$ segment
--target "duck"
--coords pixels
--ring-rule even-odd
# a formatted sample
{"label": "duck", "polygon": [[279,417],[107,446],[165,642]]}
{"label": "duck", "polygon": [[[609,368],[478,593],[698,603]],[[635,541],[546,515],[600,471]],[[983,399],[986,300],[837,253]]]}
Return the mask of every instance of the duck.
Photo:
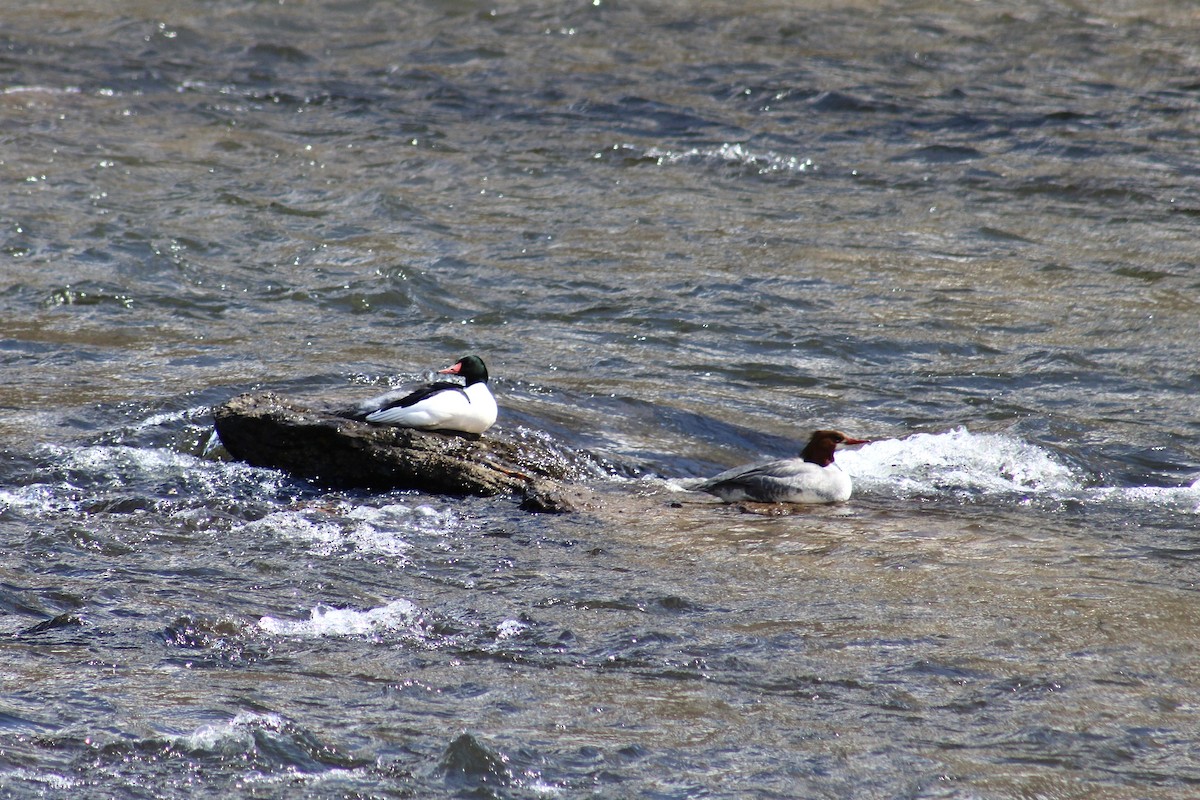
{"label": "duck", "polygon": [[488,385],[489,376],[485,363],[479,356],[469,355],[437,373],[458,375],[463,383],[445,380],[435,381],[418,388],[395,391],[361,402],[349,413],[352,418],[375,424],[480,435],[495,423],[498,411],[496,401]]}
{"label": "duck", "polygon": [[851,478],[835,464],[834,453],[838,447],[866,444],[871,440],[852,438],[837,430],[816,430],[797,458],[774,460],[736,467],[709,478],[685,483],[687,489],[711,494],[729,503],[740,502],[822,504],[844,502],[850,498],[852,491]]}

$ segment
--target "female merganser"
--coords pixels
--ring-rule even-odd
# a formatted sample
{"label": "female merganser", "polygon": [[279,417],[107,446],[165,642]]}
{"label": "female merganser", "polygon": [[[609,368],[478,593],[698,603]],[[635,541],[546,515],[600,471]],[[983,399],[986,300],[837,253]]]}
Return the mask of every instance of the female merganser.
{"label": "female merganser", "polygon": [[409,389],[391,392],[360,403],[351,414],[354,418],[373,423],[425,429],[481,434],[493,425],[497,417],[497,404],[488,386],[488,373],[484,362],[478,356],[467,356],[437,374],[458,374],[464,382],[439,381],[428,384],[413,391]]}
{"label": "female merganser", "polygon": [[773,503],[834,503],[848,500],[852,492],[851,478],[834,463],[834,453],[839,445],[867,444],[869,440],[853,439],[838,431],[820,430],[814,432],[798,458],[776,460],[734,468],[708,479],[688,484],[687,488],[712,494],[727,502],[747,501]]}

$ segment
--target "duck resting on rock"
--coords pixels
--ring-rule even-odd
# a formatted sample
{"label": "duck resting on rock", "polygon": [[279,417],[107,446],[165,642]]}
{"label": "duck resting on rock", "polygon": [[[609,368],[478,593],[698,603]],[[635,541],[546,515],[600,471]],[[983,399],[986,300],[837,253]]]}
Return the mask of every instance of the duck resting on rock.
{"label": "duck resting on rock", "polygon": [[709,493],[727,502],[794,503],[814,504],[844,502],[850,498],[852,490],[851,478],[835,464],[834,454],[839,445],[867,444],[869,440],[853,439],[838,431],[819,430],[814,432],[798,458],[776,460],[736,467],[710,478],[685,482],[684,487],[690,490]]}
{"label": "duck resting on rock", "polygon": [[394,391],[360,402],[349,411],[348,416],[369,423],[441,431],[481,434],[495,423],[497,416],[497,405],[488,385],[488,371],[482,359],[471,354],[437,374],[453,374],[462,378],[462,383],[438,380],[415,389],[409,388]]}

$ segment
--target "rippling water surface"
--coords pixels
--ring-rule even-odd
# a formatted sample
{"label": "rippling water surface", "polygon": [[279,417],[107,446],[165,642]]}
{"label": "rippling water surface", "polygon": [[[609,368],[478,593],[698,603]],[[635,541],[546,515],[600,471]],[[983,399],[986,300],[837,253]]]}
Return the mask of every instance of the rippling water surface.
{"label": "rippling water surface", "polygon": [[[0,450],[1,793],[6,797],[1190,798],[1200,791],[1197,563],[1200,516],[1200,275],[1196,263],[1200,175],[1200,18],[1187,2],[638,3],[86,2],[21,2],[0,11]],[[528,516],[510,500],[337,492],[222,459],[212,439],[210,408],[249,388],[355,398],[422,375],[472,351],[488,360],[505,428],[524,427],[597,455],[610,471],[591,480],[599,501],[574,516]],[[691,500],[672,481],[795,450],[813,427],[837,427],[874,442],[838,458],[857,483],[851,502],[773,518]]]}

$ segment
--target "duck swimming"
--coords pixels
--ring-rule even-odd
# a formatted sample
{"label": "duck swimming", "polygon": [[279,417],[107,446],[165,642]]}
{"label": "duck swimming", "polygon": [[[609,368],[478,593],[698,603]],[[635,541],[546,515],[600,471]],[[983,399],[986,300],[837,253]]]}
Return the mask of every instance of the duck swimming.
{"label": "duck swimming", "polygon": [[819,430],[814,432],[798,458],[775,460],[733,468],[710,478],[684,484],[688,489],[712,494],[727,502],[748,501],[770,503],[836,503],[848,500],[852,491],[851,478],[835,464],[834,454],[838,446],[866,444],[869,440],[855,439],[835,430]]}
{"label": "duck swimming", "polygon": [[371,423],[434,430],[481,434],[495,423],[498,411],[496,402],[488,385],[489,374],[483,360],[471,354],[437,374],[453,374],[461,377],[464,382],[436,381],[416,389],[406,389],[392,392],[361,402],[349,414],[354,418]]}

